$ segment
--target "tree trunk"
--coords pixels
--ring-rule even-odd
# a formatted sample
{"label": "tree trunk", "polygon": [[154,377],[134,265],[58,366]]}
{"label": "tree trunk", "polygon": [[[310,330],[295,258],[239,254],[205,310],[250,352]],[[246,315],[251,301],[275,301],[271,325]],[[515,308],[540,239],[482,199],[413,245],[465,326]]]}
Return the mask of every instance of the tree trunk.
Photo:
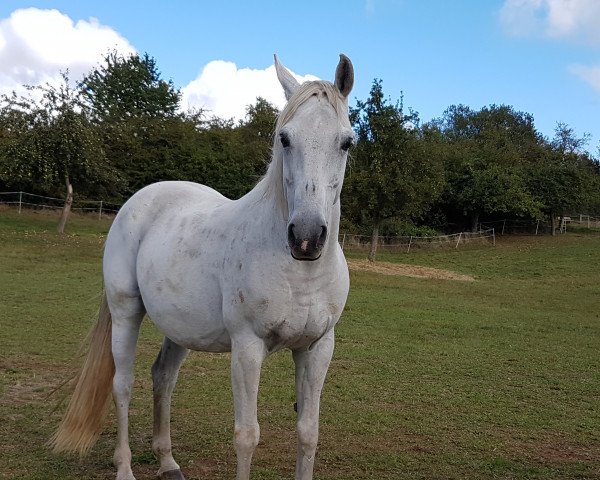
{"label": "tree trunk", "polygon": [[67,174],[65,178],[67,189],[67,194],[64,205],[59,222],[58,227],[58,233],[64,234],[64,231],[68,217],[70,213],[73,200],[73,189],[70,183],[68,175]]}
{"label": "tree trunk", "polygon": [[371,263],[375,261],[376,254],[378,243],[379,232],[379,228],[381,221],[378,220],[375,224],[373,229],[371,241],[370,251],[368,257],[368,259]]}
{"label": "tree trunk", "polygon": [[551,232],[552,236],[555,236],[556,234],[556,217],[554,212],[552,211],[550,212],[551,222]]}
{"label": "tree trunk", "polygon": [[479,221],[479,213],[477,212],[472,212],[471,215],[471,230],[472,232],[476,232],[478,231]]}

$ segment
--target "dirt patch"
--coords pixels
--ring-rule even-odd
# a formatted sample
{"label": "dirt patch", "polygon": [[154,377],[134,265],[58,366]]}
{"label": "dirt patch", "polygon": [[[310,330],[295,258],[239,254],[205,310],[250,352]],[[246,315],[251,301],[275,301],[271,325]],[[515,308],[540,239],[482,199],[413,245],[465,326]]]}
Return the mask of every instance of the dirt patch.
{"label": "dirt patch", "polygon": [[463,281],[473,281],[476,279],[469,275],[461,274],[447,270],[439,269],[429,267],[383,262],[377,262],[373,263],[366,260],[348,260],[348,265],[351,270],[366,271],[386,275],[405,276],[419,278],[437,279]]}
{"label": "dirt patch", "polygon": [[563,434],[556,432],[545,432],[534,436],[513,431],[507,430],[497,433],[500,439],[499,443],[503,445],[504,450],[515,459],[523,458],[543,464],[557,464],[575,462],[587,463],[592,462],[600,456],[600,446],[577,439],[564,438]]}

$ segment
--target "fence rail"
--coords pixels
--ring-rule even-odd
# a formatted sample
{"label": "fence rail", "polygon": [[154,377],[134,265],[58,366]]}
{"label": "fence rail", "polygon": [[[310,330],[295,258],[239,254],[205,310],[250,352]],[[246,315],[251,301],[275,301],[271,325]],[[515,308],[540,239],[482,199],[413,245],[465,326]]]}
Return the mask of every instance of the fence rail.
{"label": "fence rail", "polygon": [[[495,228],[498,235],[511,234],[533,234],[535,235],[547,233],[551,233],[552,228],[551,221],[506,219],[482,222],[478,225],[480,229]],[[588,228],[600,228],[600,217],[596,217],[584,214],[572,214],[570,215],[565,215],[556,219],[557,232],[566,233],[570,224]]]}
{"label": "fence rail", "polygon": [[[0,192],[0,204],[16,206],[21,214],[22,208],[45,209],[62,209],[64,205],[65,199],[39,195],[21,191],[15,192]],[[101,219],[102,215],[108,213],[117,213],[121,205],[101,200],[74,200],[71,209],[75,211],[88,212],[97,212]]]}
{"label": "fence rail", "polygon": [[588,215],[582,214],[578,214],[574,215],[570,215],[565,217],[567,224],[572,224],[581,226],[589,228],[600,228],[600,217],[596,217]]}
{"label": "fence rail", "polygon": [[[425,237],[413,236],[379,237],[378,249],[385,251],[409,251],[415,248],[431,248],[452,246],[457,249],[460,245],[476,243],[489,243],[496,245],[496,235],[503,235],[507,233],[532,234],[547,233],[550,227],[546,223],[538,221],[514,220],[505,219],[480,223],[478,232],[463,232],[447,235]],[[0,205],[12,205],[18,208],[19,214],[23,208],[42,209],[62,209],[66,199],[46,196],[20,191],[0,192]],[[122,205],[102,200],[75,200],[71,210],[85,212],[97,212],[99,220],[106,213],[116,214]],[[600,218],[584,214],[565,215],[560,223],[560,231],[565,232],[570,224],[582,226],[589,228],[600,228]],[[339,241],[343,249],[366,250],[370,248],[371,237],[362,235],[340,234]]]}
{"label": "fence rail", "polygon": [[[378,250],[398,252],[399,251],[409,252],[413,249],[418,248],[429,248],[450,247],[457,248],[461,245],[481,243],[482,244],[491,244],[495,246],[496,242],[496,236],[494,227],[476,232],[460,232],[455,234],[423,237],[417,236],[379,237],[378,242]],[[342,249],[349,250],[366,250],[370,248],[371,242],[371,236],[347,234],[339,234],[339,241]]]}

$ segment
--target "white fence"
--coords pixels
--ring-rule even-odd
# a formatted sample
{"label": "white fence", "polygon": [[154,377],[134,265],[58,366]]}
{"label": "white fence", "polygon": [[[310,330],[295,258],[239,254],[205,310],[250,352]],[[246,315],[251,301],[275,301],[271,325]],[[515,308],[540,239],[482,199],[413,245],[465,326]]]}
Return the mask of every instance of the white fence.
{"label": "white fence", "polygon": [[[402,251],[409,252],[413,249],[417,248],[433,248],[446,247],[459,248],[460,245],[475,244],[496,244],[495,229],[491,229],[481,230],[477,232],[463,232],[447,235],[422,237],[418,236],[386,237],[379,237],[378,242],[378,250],[383,251],[391,251],[395,252]],[[346,234],[340,234],[339,239],[342,249],[351,250],[368,250],[372,241],[370,236]]]}
{"label": "white fence", "polygon": [[573,215],[565,216],[565,221],[567,225],[572,224],[589,228],[600,228],[600,217],[596,217],[588,215],[580,214],[576,214],[578,215]]}
{"label": "white fence", "polygon": [[[65,198],[57,198],[45,196],[20,191],[18,192],[0,192],[0,204],[12,205],[18,208],[19,214],[23,208],[44,209],[62,209],[65,202]],[[84,212],[96,212],[100,219],[104,213],[116,213],[120,207],[120,205],[107,202],[100,200],[79,200],[75,199],[72,206],[72,210]]]}

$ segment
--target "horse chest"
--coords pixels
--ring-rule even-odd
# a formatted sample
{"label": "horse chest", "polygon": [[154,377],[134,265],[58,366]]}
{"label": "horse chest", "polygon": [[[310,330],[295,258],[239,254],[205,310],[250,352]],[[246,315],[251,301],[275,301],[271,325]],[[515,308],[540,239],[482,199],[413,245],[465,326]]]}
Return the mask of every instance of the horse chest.
{"label": "horse chest", "polygon": [[301,291],[289,288],[283,288],[269,292],[258,292],[253,289],[239,290],[237,294],[236,303],[246,322],[250,322],[256,335],[265,340],[268,348],[272,351],[282,348],[300,348],[309,346],[333,327],[338,320],[344,304],[345,298],[339,298],[335,293],[326,289],[312,289],[308,291]]}

